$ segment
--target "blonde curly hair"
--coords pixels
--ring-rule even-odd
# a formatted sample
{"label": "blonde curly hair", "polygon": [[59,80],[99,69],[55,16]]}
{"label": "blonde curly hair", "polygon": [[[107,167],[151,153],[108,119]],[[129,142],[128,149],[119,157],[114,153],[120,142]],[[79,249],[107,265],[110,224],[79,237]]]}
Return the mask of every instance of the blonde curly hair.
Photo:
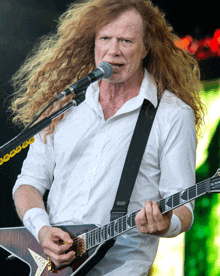
{"label": "blonde curly hair", "polygon": [[[172,27],[166,22],[164,14],[148,0],[91,0],[70,5],[68,9],[59,19],[57,31],[56,33],[43,38],[39,46],[34,48],[32,52],[12,78],[12,84],[16,91],[12,102],[11,109],[14,115],[13,122],[25,127],[39,114],[41,110],[61,92],[74,82],[85,76],[95,69],[94,50],[95,37],[98,30],[117,17],[124,11],[134,8],[139,12],[143,20],[144,30],[144,43],[149,51],[147,56],[144,60],[143,65],[154,78],[158,86],[158,97],[162,97],[164,90],[168,90],[173,93],[187,104],[194,110],[197,136],[204,122],[205,109],[201,101],[199,94],[201,90],[200,73],[197,61],[186,52],[176,46],[174,42],[180,39],[173,32]],[[63,116],[63,115],[54,120],[51,126],[47,128],[45,136],[52,133]],[[69,96],[64,100],[55,105],[57,109],[71,100],[72,96]],[[51,113],[55,106],[51,106],[45,114],[45,116]]]}

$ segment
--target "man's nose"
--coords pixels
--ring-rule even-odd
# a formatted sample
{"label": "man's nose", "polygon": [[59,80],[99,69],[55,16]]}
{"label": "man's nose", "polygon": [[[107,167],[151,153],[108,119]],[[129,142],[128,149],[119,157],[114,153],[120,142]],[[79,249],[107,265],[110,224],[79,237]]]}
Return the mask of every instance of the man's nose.
{"label": "man's nose", "polygon": [[112,40],[110,44],[109,51],[107,52],[111,55],[116,56],[120,55],[121,51],[120,50],[120,45],[119,41],[115,40]]}

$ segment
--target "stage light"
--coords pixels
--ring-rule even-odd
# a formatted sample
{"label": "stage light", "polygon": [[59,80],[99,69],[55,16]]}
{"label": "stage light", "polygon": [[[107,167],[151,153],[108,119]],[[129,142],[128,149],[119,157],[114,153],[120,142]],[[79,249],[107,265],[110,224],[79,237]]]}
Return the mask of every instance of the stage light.
{"label": "stage light", "polygon": [[209,37],[208,37],[203,40],[198,41],[194,40],[191,36],[186,36],[180,40],[176,41],[175,40],[175,45],[185,51],[187,51],[191,54],[196,56],[195,57],[199,60],[203,60],[207,59],[211,57],[220,56],[220,29],[217,29],[214,34],[213,38]]}

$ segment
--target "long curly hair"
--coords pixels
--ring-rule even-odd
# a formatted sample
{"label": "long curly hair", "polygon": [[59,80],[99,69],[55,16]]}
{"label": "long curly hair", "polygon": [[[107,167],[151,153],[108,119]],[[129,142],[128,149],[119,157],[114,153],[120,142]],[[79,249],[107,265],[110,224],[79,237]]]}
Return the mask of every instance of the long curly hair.
{"label": "long curly hair", "polygon": [[[148,50],[148,54],[145,59],[143,65],[153,77],[157,84],[158,88],[158,97],[162,97],[164,90],[168,90],[173,93],[187,104],[194,110],[197,136],[200,132],[201,127],[204,123],[205,108],[200,98],[199,93],[201,90],[200,73],[197,61],[189,54],[185,51],[177,47],[174,42],[180,39],[175,35],[171,26],[166,22],[164,14],[148,0],[90,0],[85,2],[71,4],[68,9],[59,19],[56,33],[43,38],[38,46],[34,48],[18,71],[13,76],[11,82],[15,89],[14,97],[12,102],[11,109],[14,115],[13,122],[19,125],[27,126],[40,112],[49,103],[62,91],[74,82],[85,76],[95,69],[94,48],[94,44],[96,33],[105,25],[119,16],[124,11],[134,8],[139,12],[143,20],[144,28],[144,42]],[[51,113],[55,108],[59,108],[71,100],[72,96],[68,96],[65,100],[57,103],[56,107],[51,106],[44,115],[45,116]],[[62,115],[54,120],[51,126],[47,128],[45,136],[53,133],[56,126],[63,117]]]}

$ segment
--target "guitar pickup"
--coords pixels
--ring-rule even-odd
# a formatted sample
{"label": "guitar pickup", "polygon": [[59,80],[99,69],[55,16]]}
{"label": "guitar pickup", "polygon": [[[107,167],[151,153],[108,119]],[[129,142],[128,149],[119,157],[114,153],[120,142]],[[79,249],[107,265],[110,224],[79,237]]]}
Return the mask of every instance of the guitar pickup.
{"label": "guitar pickup", "polygon": [[85,254],[87,253],[86,250],[86,230],[83,234],[82,232],[81,234],[76,236],[76,258],[80,258],[81,257]]}

